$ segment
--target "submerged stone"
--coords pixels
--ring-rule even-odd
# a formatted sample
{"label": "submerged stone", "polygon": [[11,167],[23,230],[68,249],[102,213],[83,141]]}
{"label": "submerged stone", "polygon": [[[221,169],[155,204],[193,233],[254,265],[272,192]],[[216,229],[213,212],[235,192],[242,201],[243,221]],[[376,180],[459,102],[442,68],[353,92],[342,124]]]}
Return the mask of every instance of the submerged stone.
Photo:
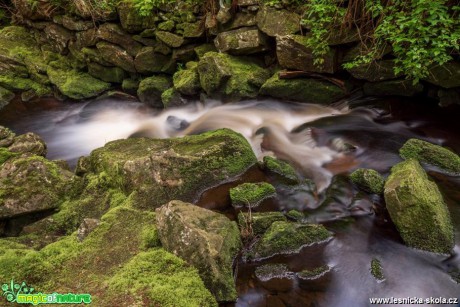
{"label": "submerged stone", "polygon": [[276,195],[276,191],[274,187],[270,184],[265,182],[259,183],[245,183],[238,186],[230,189],[230,197],[232,202],[232,206],[237,207],[245,206],[250,208],[258,206],[261,202],[268,198],[274,197]]}
{"label": "submerged stone", "polygon": [[392,167],[390,176],[386,179],[384,195],[387,208],[391,218],[405,243],[409,246],[437,253],[449,253],[452,249],[454,245],[454,235],[453,228],[448,209],[436,184],[428,179],[427,175],[416,159],[409,159],[398,164]]}
{"label": "submerged stone", "polygon": [[219,302],[235,301],[237,296],[232,269],[233,261],[242,245],[237,225],[225,216],[197,206],[179,201],[172,201],[157,209],[157,224],[160,240],[164,248],[185,260],[190,264],[197,268],[206,286]]}
{"label": "submerged stone", "polygon": [[275,73],[272,77],[265,82],[260,89],[260,94],[288,100],[292,100],[309,103],[323,103],[325,104],[334,102],[345,96],[345,91],[339,87],[329,82],[315,79],[309,79],[305,78],[299,79],[280,79],[278,73]]}
{"label": "submerged stone", "polygon": [[287,254],[296,253],[300,251],[302,247],[322,242],[331,238],[332,234],[323,226],[319,224],[304,224],[281,221],[274,222],[254,247],[253,253],[254,259],[261,259],[270,257],[279,254]]}
{"label": "submerged stone", "polygon": [[170,139],[158,139],[134,138],[109,142],[104,147],[94,150],[89,158],[92,172],[99,173],[103,172],[107,174],[111,186],[118,187],[129,193],[135,191],[136,206],[148,208],[155,208],[173,199],[185,201],[194,201],[204,190],[235,178],[243,173],[257,162],[251,147],[243,136],[229,129],[221,129],[201,134]]}
{"label": "submerged stone", "polygon": [[330,271],[332,269],[327,265],[323,265],[325,266],[318,267],[314,269],[310,270],[303,270],[297,273],[296,274],[299,279],[306,280],[312,280],[317,279],[321,277]]}
{"label": "submerged stone", "polygon": [[402,147],[399,152],[402,158],[407,159],[413,158],[423,163],[435,166],[442,170],[451,174],[457,175],[460,174],[460,157],[456,154],[448,149],[422,140],[416,139],[409,139]]}
{"label": "submerged stone", "polygon": [[383,177],[376,171],[371,169],[363,169],[361,168],[354,171],[350,176],[352,182],[364,190],[372,193],[379,194],[383,193],[385,181]]}

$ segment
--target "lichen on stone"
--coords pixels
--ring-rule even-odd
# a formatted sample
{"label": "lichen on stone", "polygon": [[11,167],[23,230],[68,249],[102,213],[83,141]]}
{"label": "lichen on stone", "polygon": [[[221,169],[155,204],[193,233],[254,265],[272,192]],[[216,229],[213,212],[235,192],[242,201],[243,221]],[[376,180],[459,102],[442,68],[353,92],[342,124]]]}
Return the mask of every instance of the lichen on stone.
{"label": "lichen on stone", "polygon": [[310,270],[306,269],[296,273],[297,277],[303,280],[312,280],[317,279],[321,277],[330,271],[331,269],[328,265],[324,265]]}

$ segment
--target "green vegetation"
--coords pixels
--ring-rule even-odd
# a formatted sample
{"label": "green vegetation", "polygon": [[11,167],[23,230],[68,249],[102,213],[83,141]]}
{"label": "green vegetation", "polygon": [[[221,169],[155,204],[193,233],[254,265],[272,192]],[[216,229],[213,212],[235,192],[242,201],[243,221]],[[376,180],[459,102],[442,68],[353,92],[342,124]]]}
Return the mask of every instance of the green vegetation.
{"label": "green vegetation", "polygon": [[391,45],[396,59],[395,74],[402,73],[414,81],[414,85],[420,79],[428,76],[430,67],[447,63],[452,58],[450,54],[452,50],[459,50],[460,33],[459,28],[459,16],[460,6],[451,4],[446,0],[416,0],[412,1],[398,0],[388,2],[384,1],[362,0],[341,1],[331,0],[310,0],[305,7],[305,13],[301,22],[311,31],[308,35],[308,44],[312,48],[315,59],[315,64],[322,65],[324,57],[329,49],[328,40],[332,34],[338,31],[358,31],[360,39],[367,47],[367,51],[350,62],[344,65],[347,69],[371,62],[380,57],[387,42]]}
{"label": "green vegetation", "polygon": [[371,261],[371,273],[377,280],[382,281],[385,279],[380,261],[378,259],[374,258]]}
{"label": "green vegetation", "polygon": [[323,265],[323,266],[315,268],[311,270],[304,270],[300,272],[296,273],[299,278],[309,280],[316,279],[322,276],[331,270],[331,268],[327,265]]}
{"label": "green vegetation", "polygon": [[263,159],[264,166],[268,171],[277,175],[283,182],[295,184],[300,182],[296,172],[292,166],[288,163],[266,155]]}
{"label": "green vegetation", "polygon": [[242,231],[250,224],[254,235],[262,235],[274,222],[279,221],[286,221],[286,217],[280,212],[258,212],[246,213],[240,212],[238,215],[238,222],[239,226]]}
{"label": "green vegetation", "polygon": [[254,207],[260,204],[264,200],[268,198],[272,197],[276,195],[276,191],[274,187],[270,184],[265,182],[259,183],[245,183],[238,186],[230,189],[230,196],[233,206],[237,207],[241,206]]}

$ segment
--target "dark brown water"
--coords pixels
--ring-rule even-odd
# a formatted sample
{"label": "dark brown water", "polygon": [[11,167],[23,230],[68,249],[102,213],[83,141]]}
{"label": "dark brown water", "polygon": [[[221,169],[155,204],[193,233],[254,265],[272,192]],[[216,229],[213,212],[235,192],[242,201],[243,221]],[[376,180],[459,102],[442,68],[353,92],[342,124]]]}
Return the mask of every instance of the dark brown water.
{"label": "dark brown water", "polygon": [[[391,166],[399,162],[398,150],[408,138],[415,137],[448,147],[460,153],[460,112],[459,108],[441,109],[426,101],[394,100],[360,101],[372,107],[349,109],[347,102],[334,107],[282,103],[275,101],[250,101],[229,105],[221,105],[217,102],[210,102],[206,105],[198,104],[158,113],[137,103],[107,100],[77,104],[63,103],[52,100],[25,104],[17,101],[0,112],[0,124],[9,127],[18,133],[32,131],[42,135],[49,147],[49,159],[67,159],[72,165],[80,155],[88,155],[92,149],[102,146],[108,141],[135,135],[143,135],[162,138],[190,134],[225,127],[233,129],[243,134],[248,140],[259,158],[265,155],[273,155],[291,162],[301,176],[314,179],[320,191],[314,194],[306,187],[289,188],[267,176],[255,166],[241,181],[269,181],[277,188],[277,197],[261,204],[255,211],[288,211],[294,208],[306,214],[305,221],[323,224],[334,233],[334,238],[328,242],[303,248],[298,254],[278,256],[261,261],[249,262],[238,259],[236,280],[239,296],[236,306],[368,306],[371,297],[422,297],[460,297],[460,287],[447,272],[460,271],[460,178],[442,174],[435,169],[427,168],[430,175],[438,184],[449,207],[455,226],[457,244],[453,255],[437,255],[408,248],[404,245],[388,216],[382,199],[359,192],[345,177],[348,173],[359,167],[373,168],[387,175]],[[294,277],[277,279],[266,282],[258,280],[254,273],[256,267],[269,263],[285,263],[292,272],[328,265],[332,270],[316,280],[302,280]],[[238,183],[234,182],[214,188],[204,193],[197,205],[222,212],[234,219],[237,213],[229,204],[228,189]],[[371,258],[378,258],[381,262],[386,279],[379,283],[370,273]],[[353,145],[356,150],[345,152],[341,150],[344,143]]]}

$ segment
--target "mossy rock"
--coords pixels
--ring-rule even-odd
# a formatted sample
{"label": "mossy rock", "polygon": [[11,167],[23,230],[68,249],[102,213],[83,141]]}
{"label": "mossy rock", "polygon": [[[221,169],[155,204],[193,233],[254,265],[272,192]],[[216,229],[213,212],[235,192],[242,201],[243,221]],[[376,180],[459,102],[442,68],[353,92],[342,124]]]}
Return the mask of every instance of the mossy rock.
{"label": "mossy rock", "polygon": [[377,171],[370,169],[363,169],[361,168],[354,171],[350,176],[350,178],[354,184],[366,191],[372,193],[378,194],[382,194],[384,189],[385,180]]}
{"label": "mossy rock", "polygon": [[420,162],[435,166],[444,171],[450,174],[456,175],[460,175],[460,157],[453,152],[447,149],[442,147],[422,140],[416,139],[409,139],[402,147],[399,152],[402,158],[407,159],[412,158],[416,159]]}
{"label": "mossy rock", "polygon": [[371,274],[379,281],[383,281],[385,278],[380,261],[378,259],[374,258],[371,261]]}
{"label": "mossy rock", "polygon": [[172,87],[162,93],[161,98],[164,108],[165,108],[183,105],[183,101],[180,93],[173,87]]}
{"label": "mossy rock", "polygon": [[232,202],[232,206],[236,207],[240,207],[245,206],[250,208],[258,206],[261,202],[269,198],[276,196],[276,191],[274,187],[270,184],[265,182],[259,183],[245,183],[238,186],[230,189],[230,197]]}
{"label": "mossy rock", "polygon": [[294,275],[294,273],[290,271],[286,264],[266,264],[260,266],[256,268],[255,273],[256,278],[261,281],[264,282],[269,281],[276,278],[278,279],[281,278],[292,278]]}
{"label": "mossy rock", "polygon": [[157,39],[161,41],[170,47],[175,48],[177,48],[184,44],[184,39],[182,36],[176,35],[176,34],[164,31],[157,31],[155,34]]}
{"label": "mossy rock", "polygon": [[195,68],[180,70],[175,73],[173,77],[173,81],[174,87],[177,91],[184,95],[188,95],[190,96],[198,94],[201,88],[200,83],[199,75],[196,66]]}
{"label": "mossy rock", "polygon": [[132,56],[124,49],[120,46],[104,42],[100,42],[96,45],[99,53],[104,61],[110,63],[115,66],[119,67],[128,72],[135,73],[137,72],[134,64],[134,60]]}
{"label": "mossy rock", "polygon": [[266,155],[263,159],[263,166],[268,172],[276,175],[276,176],[281,182],[289,184],[299,184],[299,179],[297,174],[293,167],[289,163]]}
{"label": "mossy rock", "polygon": [[409,246],[437,253],[449,253],[452,249],[454,245],[454,235],[453,228],[448,209],[436,184],[428,179],[427,175],[417,160],[409,159],[398,164],[392,167],[390,176],[386,179],[384,195],[387,208],[391,218],[405,243]]}
{"label": "mossy rock", "polygon": [[265,82],[260,89],[260,94],[288,100],[292,100],[309,103],[314,103],[327,104],[336,101],[345,96],[345,91],[339,87],[329,82],[320,80],[303,78],[299,79],[280,79],[278,73],[275,73],[272,77]]}
{"label": "mossy rock", "polygon": [[6,148],[0,147],[0,165],[1,165],[9,159],[18,155],[19,154],[10,151]]}
{"label": "mossy rock", "polygon": [[259,29],[268,35],[274,37],[279,36],[283,36],[296,33],[300,31],[300,22],[301,18],[297,13],[286,10],[278,10],[267,5],[263,5],[257,14],[257,25]]}
{"label": "mossy rock", "polygon": [[141,16],[136,8],[133,3],[127,1],[123,1],[118,5],[117,9],[122,27],[127,31],[131,33],[140,32],[145,29],[150,29],[155,28],[157,16],[152,12],[147,16]]}
{"label": "mossy rock", "polygon": [[161,96],[163,92],[169,89],[172,85],[171,79],[166,76],[157,75],[159,76],[154,76],[143,79],[140,83],[137,92],[137,94],[141,102],[142,102],[157,108],[163,108],[163,104],[161,100]]}
{"label": "mossy rock", "polygon": [[7,147],[13,144],[16,134],[6,127],[0,126],[0,147]]}
{"label": "mossy rock", "polygon": [[47,146],[43,139],[38,135],[34,133],[31,132],[24,134],[15,137],[12,144],[8,147],[9,151],[13,152],[17,154],[26,153],[32,154],[45,157],[47,153]]}
{"label": "mossy rock", "polygon": [[88,73],[92,76],[98,79],[106,82],[115,83],[122,83],[124,79],[126,76],[126,72],[122,69],[119,67],[109,67],[100,65],[96,63],[89,63],[88,66]]}
{"label": "mossy rock", "polygon": [[0,110],[11,102],[15,96],[12,92],[0,86]]}
{"label": "mossy rock", "polygon": [[75,70],[69,67],[61,67],[59,68],[53,65],[49,65],[47,69],[47,73],[52,83],[58,88],[61,93],[70,98],[75,99],[85,99],[97,96],[111,87],[109,83],[97,79],[86,73]]}
{"label": "mossy rock", "polygon": [[123,91],[131,95],[137,95],[137,91],[140,83],[140,81],[133,79],[124,79],[122,83],[122,87]]}
{"label": "mossy rock", "polygon": [[90,171],[97,173],[105,172],[113,187],[120,188],[127,193],[137,191],[137,205],[152,208],[160,206],[173,199],[185,201],[194,201],[204,190],[235,178],[243,173],[257,161],[250,145],[242,135],[228,129],[221,129],[201,134],[169,139],[157,139],[135,138],[110,142],[103,147],[92,151],[90,158]]}
{"label": "mossy rock", "polygon": [[324,265],[310,270],[303,270],[297,273],[296,274],[299,279],[306,280],[312,280],[317,279],[321,277],[330,271],[331,269],[328,265]]}
{"label": "mossy rock", "polygon": [[134,63],[137,71],[144,74],[153,73],[165,72],[171,60],[171,57],[164,55],[160,53],[156,52],[154,47],[144,47],[137,55],[135,58]]}
{"label": "mossy rock", "polygon": [[292,220],[297,221],[302,221],[305,217],[305,215],[301,212],[297,210],[293,209],[294,210],[288,210],[290,211],[286,212],[286,217],[287,217]]}
{"label": "mossy rock", "polygon": [[276,221],[287,221],[286,217],[280,212],[254,212],[250,214],[241,212],[238,215],[238,222],[240,229],[244,229],[251,225],[254,235],[260,235],[264,234],[269,227]]}
{"label": "mossy rock", "polygon": [[273,223],[263,236],[256,244],[252,253],[253,258],[258,259],[262,259],[281,254],[290,254],[299,252],[304,246],[310,245],[328,240],[332,237],[332,234],[323,226],[319,224],[304,224],[282,221],[278,221]]}
{"label": "mossy rock", "polygon": [[184,203],[180,201],[173,201],[157,209],[157,222],[159,235],[162,245],[165,249],[174,253],[198,269],[199,273],[207,287],[219,302],[236,301],[237,295],[232,270],[233,261],[242,245],[237,225],[225,216],[189,203]]}
{"label": "mossy rock", "polygon": [[43,211],[57,208],[64,200],[72,181],[75,180],[73,174],[68,171],[61,169],[58,165],[39,156],[28,155],[24,155],[13,157],[11,152],[2,151],[2,159],[8,157],[1,166],[0,177],[0,219],[8,219],[20,215],[30,214]]}
{"label": "mossy rock", "polygon": [[259,89],[270,76],[270,72],[247,58],[230,56],[230,55],[214,52],[208,52],[199,60],[198,69],[201,87],[205,90],[208,95],[213,96],[221,96],[226,99],[238,100],[245,98],[253,98],[257,97]]}
{"label": "mossy rock", "polygon": [[[186,265],[184,261],[160,248],[155,225],[155,213],[141,211],[130,208],[118,207],[105,214],[96,228],[81,242],[77,238],[76,233],[65,237],[37,251],[28,248],[24,245],[5,239],[0,239],[0,277],[9,279],[26,280],[34,286],[36,290],[45,293],[54,291],[79,293],[81,282],[87,286],[86,291],[92,295],[93,302],[99,306],[113,306],[114,302],[119,306],[133,306],[136,302],[136,297],[140,297],[143,302],[148,302],[154,305],[164,305],[179,306],[186,302],[191,306],[217,306],[216,302],[205,287],[196,270]],[[57,268],[61,274],[54,274]]]}

